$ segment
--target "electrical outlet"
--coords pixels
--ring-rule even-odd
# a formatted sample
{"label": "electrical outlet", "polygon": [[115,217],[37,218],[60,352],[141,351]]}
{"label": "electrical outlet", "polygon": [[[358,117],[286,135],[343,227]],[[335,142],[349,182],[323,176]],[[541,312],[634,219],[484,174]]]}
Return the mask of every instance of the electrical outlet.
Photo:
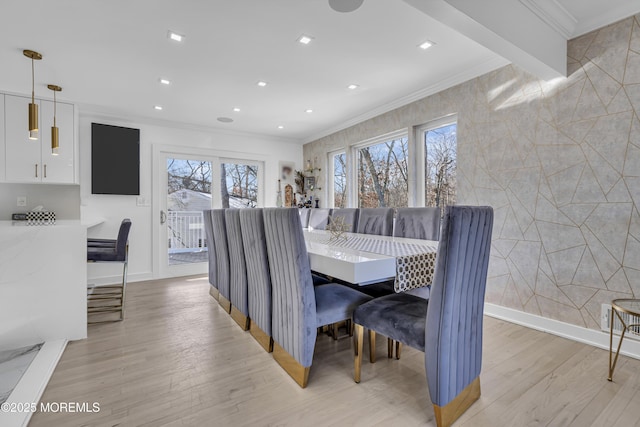
{"label": "electrical outlet", "polygon": [[26,207],[27,203],[27,199],[26,196],[18,196],[17,199],[17,206],[20,207]]}
{"label": "electrical outlet", "polygon": [[139,196],[136,198],[136,202],[137,206],[148,206],[148,203],[145,197],[143,196]]}

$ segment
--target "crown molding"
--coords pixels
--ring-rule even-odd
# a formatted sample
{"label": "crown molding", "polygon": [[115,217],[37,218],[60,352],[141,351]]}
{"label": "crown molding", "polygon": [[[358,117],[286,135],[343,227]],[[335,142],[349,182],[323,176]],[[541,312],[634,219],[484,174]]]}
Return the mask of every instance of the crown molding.
{"label": "crown molding", "polygon": [[545,23],[567,40],[573,37],[578,23],[577,19],[570,13],[556,0],[520,0],[518,1],[539,17]]}
{"label": "crown molding", "polygon": [[572,37],[573,38],[577,37],[619,21],[640,13],[640,4],[636,1],[629,1],[627,2],[623,2],[615,7],[608,8],[606,12],[598,15],[589,20],[579,22]]}
{"label": "crown molding", "polygon": [[510,62],[500,56],[494,55],[487,60],[473,67],[468,68],[462,71],[425,88],[382,105],[374,109],[354,117],[342,123],[315,134],[311,135],[304,140],[304,144],[312,142],[370,119],[424,98],[472,79],[509,64]]}

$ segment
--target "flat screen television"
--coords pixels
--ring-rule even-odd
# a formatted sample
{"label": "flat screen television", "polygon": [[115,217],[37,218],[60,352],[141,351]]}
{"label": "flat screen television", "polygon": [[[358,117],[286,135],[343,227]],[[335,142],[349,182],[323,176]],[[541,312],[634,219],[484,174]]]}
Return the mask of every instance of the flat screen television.
{"label": "flat screen television", "polygon": [[139,177],[140,153],[140,130],[96,123],[92,123],[91,138],[91,160],[92,194],[140,195]]}

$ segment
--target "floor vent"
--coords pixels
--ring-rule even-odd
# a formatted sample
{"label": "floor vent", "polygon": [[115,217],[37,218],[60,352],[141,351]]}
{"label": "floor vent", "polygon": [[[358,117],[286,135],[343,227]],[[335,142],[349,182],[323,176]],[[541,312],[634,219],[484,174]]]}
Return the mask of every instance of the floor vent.
{"label": "floor vent", "polygon": [[[621,322],[617,315],[612,313],[611,304],[607,304],[603,303],[601,306],[601,329],[609,334],[610,328],[610,321],[613,320],[613,333],[617,335],[621,334],[623,327]],[[640,324],[640,317],[626,313],[620,313],[626,325],[635,324]],[[631,329],[625,334],[625,338],[634,339],[640,341],[640,331]]]}

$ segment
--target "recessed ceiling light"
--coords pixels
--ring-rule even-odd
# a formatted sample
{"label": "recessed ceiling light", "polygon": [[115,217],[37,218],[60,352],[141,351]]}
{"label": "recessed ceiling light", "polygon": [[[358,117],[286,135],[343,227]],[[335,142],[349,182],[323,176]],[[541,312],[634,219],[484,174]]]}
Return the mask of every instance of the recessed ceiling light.
{"label": "recessed ceiling light", "polygon": [[418,45],[418,47],[424,50],[425,50],[433,46],[434,44],[433,42],[429,41],[424,41],[424,42]]}
{"label": "recessed ceiling light", "polygon": [[258,80],[257,85],[261,87],[265,87],[267,84],[267,82],[263,81],[259,81]]}
{"label": "recessed ceiling light", "polygon": [[238,107],[234,107],[233,110],[235,112],[239,112],[242,110]]}
{"label": "recessed ceiling light", "polygon": [[161,78],[160,77],[159,81],[161,84],[166,85],[170,85],[171,83],[171,81],[167,79]]}
{"label": "recessed ceiling light", "polygon": [[220,122],[226,123],[230,123],[233,122],[233,119],[228,117],[219,117],[216,119]]}
{"label": "recessed ceiling light", "polygon": [[347,86],[348,89],[353,90],[359,87],[359,85],[355,84],[351,84]]}
{"label": "recessed ceiling light", "polygon": [[155,105],[154,108],[154,109],[159,111],[164,109],[163,108],[163,107],[159,105]]}
{"label": "recessed ceiling light", "polygon": [[298,42],[302,44],[307,45],[314,39],[312,36],[304,35],[303,33],[297,40]]}
{"label": "recessed ceiling light", "polygon": [[311,113],[314,111],[311,109],[306,109],[305,112],[307,113]]}
{"label": "recessed ceiling light", "polygon": [[284,129],[284,126],[282,125],[280,125],[276,127],[279,129]]}
{"label": "recessed ceiling light", "polygon": [[168,30],[167,37],[171,40],[178,42],[180,42],[184,41],[185,36],[183,35],[170,30]]}

